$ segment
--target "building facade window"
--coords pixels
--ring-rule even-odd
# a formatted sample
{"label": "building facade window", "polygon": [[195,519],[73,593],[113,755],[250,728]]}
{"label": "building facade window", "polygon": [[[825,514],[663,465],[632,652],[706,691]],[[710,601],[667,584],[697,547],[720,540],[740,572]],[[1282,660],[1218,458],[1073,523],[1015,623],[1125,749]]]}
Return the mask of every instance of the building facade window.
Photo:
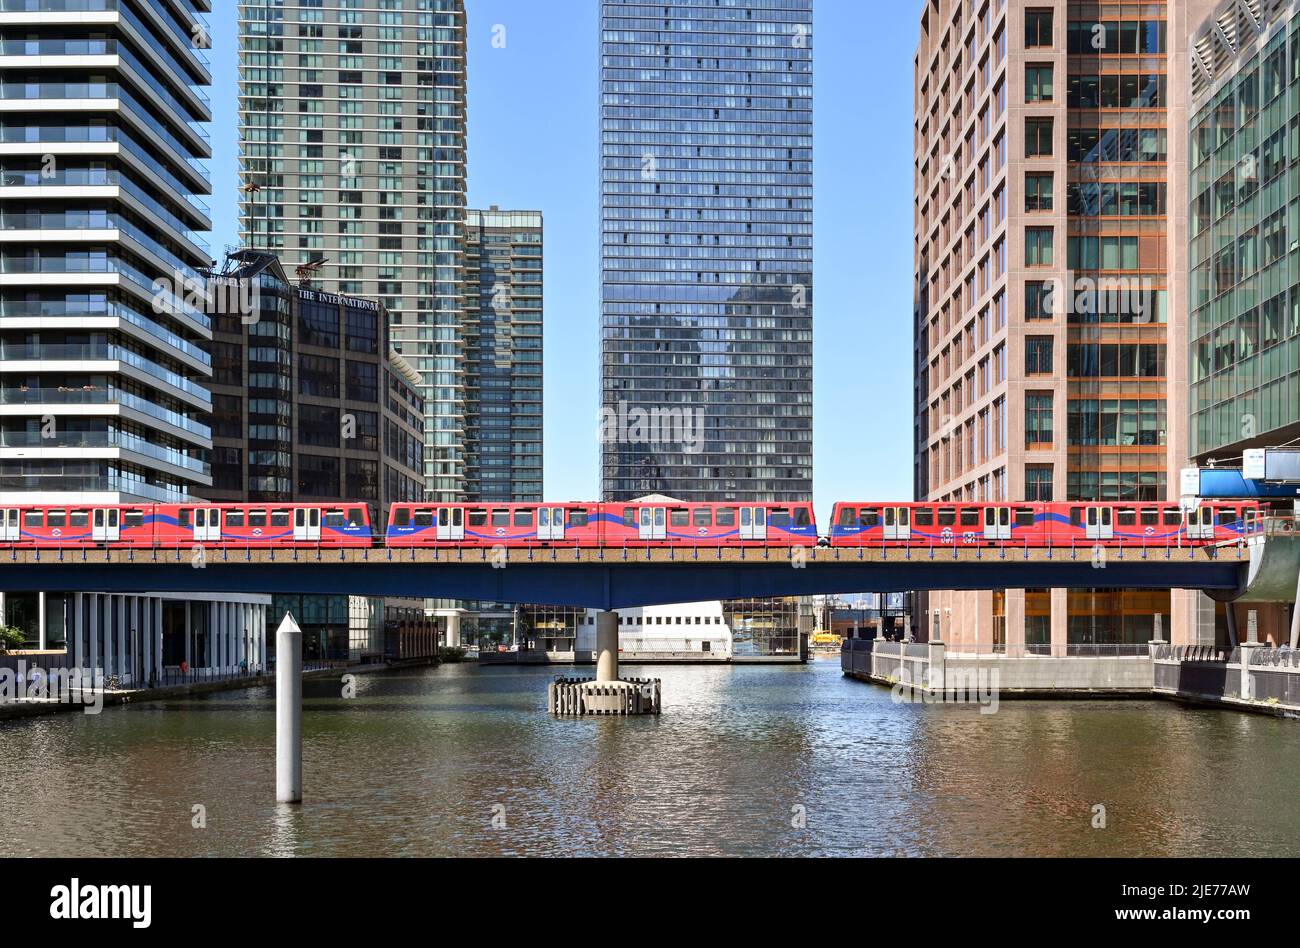
{"label": "building facade window", "polygon": [[1049,392],[1031,392],[1026,394],[1025,427],[1027,448],[1053,444],[1053,395]]}
{"label": "building facade window", "polygon": [[1025,265],[1032,267],[1036,266],[1049,267],[1053,265],[1053,227],[1025,227]]}
{"label": "building facade window", "polygon": [[1025,499],[1029,501],[1042,502],[1053,502],[1053,468],[1049,465],[1027,465],[1025,469]]}
{"label": "building facade window", "polygon": [[1053,100],[1053,78],[1054,72],[1052,64],[1037,64],[1025,66],[1025,103],[1046,102]]}
{"label": "building facade window", "polygon": [[1053,152],[1053,118],[1032,117],[1026,119],[1025,134],[1025,157],[1030,158],[1051,156]]}
{"label": "building facade window", "polygon": [[1053,371],[1053,338],[1049,336],[1028,336],[1025,341],[1025,350],[1026,356],[1025,369],[1026,375],[1050,375]]}
{"label": "building facade window", "polygon": [[1051,47],[1053,43],[1053,11],[1049,9],[1033,9],[1025,11],[1025,48],[1032,48]]}

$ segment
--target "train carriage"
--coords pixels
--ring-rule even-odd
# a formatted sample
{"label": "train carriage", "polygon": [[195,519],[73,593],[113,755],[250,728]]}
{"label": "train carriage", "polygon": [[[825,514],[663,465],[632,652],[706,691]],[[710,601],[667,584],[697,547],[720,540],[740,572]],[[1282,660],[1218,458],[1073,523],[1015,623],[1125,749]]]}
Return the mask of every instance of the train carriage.
{"label": "train carriage", "polygon": [[1255,531],[1262,521],[1260,504],[1253,502],[1202,502],[1190,509],[1172,502],[1131,502],[1127,503],[1067,503],[1051,505],[1051,543],[1056,546],[1190,546],[1219,544],[1242,539]]}
{"label": "train carriage", "polygon": [[808,503],[674,502],[645,502],[607,503],[601,505],[604,544],[608,546],[774,546],[781,547],[818,545],[818,534],[812,505]]}
{"label": "train carriage", "polygon": [[0,543],[47,548],[113,545],[136,547],[153,546],[153,506],[147,505],[51,505],[31,506],[9,505],[0,506]]}
{"label": "train carriage", "polygon": [[598,509],[600,505],[592,503],[570,502],[553,504],[521,503],[421,504],[405,503],[391,505],[385,536],[386,545],[395,548],[418,547],[490,547],[499,545],[509,548],[544,547],[594,547],[600,544]]}
{"label": "train carriage", "polygon": [[1047,531],[1044,504],[911,503],[905,504],[860,502],[836,504],[833,508],[830,541],[832,546],[985,546],[1008,542],[1033,545],[1046,545]]}
{"label": "train carriage", "polygon": [[1008,545],[1036,547],[1107,546],[1187,546],[1230,542],[1250,535],[1262,520],[1258,503],[1202,503],[1190,511],[1170,502],[973,504],[969,503],[918,503],[904,504],[859,502],[835,504],[829,540],[834,547],[979,546]]}
{"label": "train carriage", "polygon": [[374,542],[371,513],[367,504],[355,502],[327,504],[224,504],[202,503],[156,505],[155,510],[155,542],[159,547],[230,546],[238,548],[308,547],[351,548],[370,547]]}

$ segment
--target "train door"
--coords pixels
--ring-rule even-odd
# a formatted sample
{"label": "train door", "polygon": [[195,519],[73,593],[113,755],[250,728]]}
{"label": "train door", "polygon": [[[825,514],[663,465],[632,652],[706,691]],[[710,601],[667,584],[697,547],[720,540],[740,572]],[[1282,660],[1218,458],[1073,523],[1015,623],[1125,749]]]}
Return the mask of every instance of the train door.
{"label": "train door", "polygon": [[908,540],[911,536],[911,525],[910,508],[904,507],[884,507],[883,536],[885,540]]}
{"label": "train door", "polygon": [[1254,535],[1260,528],[1258,521],[1258,510],[1253,507],[1242,507],[1242,535],[1248,537]]}
{"label": "train door", "polygon": [[1187,511],[1186,530],[1188,539],[1197,540],[1212,540],[1214,536],[1214,509],[1207,505],[1202,505],[1193,510]]}
{"label": "train door", "polygon": [[1114,539],[1113,509],[1109,507],[1087,507],[1086,512],[1085,534],[1087,539],[1103,540]]}
{"label": "train door", "polygon": [[985,507],[984,512],[984,534],[986,540],[1011,540],[1011,507]]}
{"label": "train door", "polygon": [[295,542],[316,542],[320,540],[320,528],[321,524],[319,508],[299,508],[294,509],[294,529],[293,534]]}
{"label": "train door", "polygon": [[216,542],[222,539],[221,511],[217,508],[196,508],[193,512],[193,532],[195,540],[201,542]]}
{"label": "train door", "polygon": [[437,508],[437,539],[441,541],[456,541],[463,540],[465,536],[464,508],[457,507],[445,508]]}
{"label": "train door", "polygon": [[0,511],[0,542],[18,542],[20,538],[19,513],[18,508],[7,508]]}
{"label": "train door", "polygon": [[667,519],[665,507],[641,507],[639,515],[639,538],[643,540],[666,540],[666,523]]}
{"label": "train door", "polygon": [[92,541],[97,542],[116,542],[120,536],[120,510],[113,508],[98,508],[94,510],[92,525]]}
{"label": "train door", "polygon": [[763,507],[740,507],[740,540],[763,541],[767,540],[767,510]]}
{"label": "train door", "polygon": [[563,508],[557,507],[552,508],[542,507],[538,511],[537,527],[538,531],[538,539],[544,541],[560,541],[565,539],[565,513]]}

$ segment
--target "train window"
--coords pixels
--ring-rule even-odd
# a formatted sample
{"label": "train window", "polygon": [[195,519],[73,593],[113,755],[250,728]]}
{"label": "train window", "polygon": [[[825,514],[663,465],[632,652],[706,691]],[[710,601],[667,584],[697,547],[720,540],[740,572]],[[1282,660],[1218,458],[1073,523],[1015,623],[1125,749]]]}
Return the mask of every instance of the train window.
{"label": "train window", "polygon": [[841,507],[837,521],[837,526],[844,527],[856,526],[857,514],[856,508],[851,507]]}
{"label": "train window", "polygon": [[325,511],[323,517],[323,524],[328,527],[335,528],[340,528],[346,526],[346,518],[343,509],[331,509]]}
{"label": "train window", "polygon": [[394,508],[392,512],[392,517],[393,525],[397,527],[407,527],[410,523],[410,511],[406,508]]}
{"label": "train window", "polygon": [[716,509],[716,516],[715,521],[717,526],[722,527],[734,527],[736,524],[736,508],[725,507]]}
{"label": "train window", "polygon": [[487,525],[488,511],[480,508],[481,509],[471,509],[469,512],[469,526],[474,527],[483,527]]}
{"label": "train window", "polygon": [[1015,515],[1015,526],[1020,527],[1034,527],[1035,519],[1033,508],[1022,508],[1016,508]]}
{"label": "train window", "polygon": [[418,527],[432,527],[434,524],[434,515],[432,509],[418,509],[414,511],[414,524]]}
{"label": "train window", "polygon": [[242,528],[245,524],[245,512],[241,509],[233,509],[226,512],[226,526],[229,528]]}
{"label": "train window", "polygon": [[860,526],[869,528],[874,527],[879,525],[880,517],[879,511],[874,508],[862,508],[859,515],[859,522]]}
{"label": "train window", "polygon": [[960,525],[963,527],[976,527],[980,526],[980,514],[978,508],[963,508],[960,512]]}
{"label": "train window", "polygon": [[1163,525],[1168,526],[1180,526],[1182,522],[1182,514],[1180,508],[1165,508],[1163,511]]}
{"label": "train window", "polygon": [[570,527],[584,527],[588,525],[589,521],[589,512],[585,509],[573,509],[568,512],[568,522]]}
{"label": "train window", "polygon": [[810,526],[811,522],[811,517],[809,509],[805,507],[795,508],[794,517],[795,526],[801,528]]}
{"label": "train window", "polygon": [[1116,523],[1120,526],[1135,526],[1137,522],[1137,515],[1135,510],[1130,508],[1121,508],[1116,511]]}
{"label": "train window", "polygon": [[791,524],[791,518],[790,511],[786,508],[773,508],[770,513],[769,520],[769,524],[775,527],[788,528]]}
{"label": "train window", "polygon": [[637,527],[637,517],[636,508],[626,506],[623,510],[623,526],[633,528]]}
{"label": "train window", "polygon": [[940,508],[938,512],[938,525],[942,527],[945,526],[952,526],[956,525],[956,512],[954,508]]}
{"label": "train window", "polygon": [[1072,527],[1082,527],[1084,518],[1083,508],[1079,507],[1072,507],[1070,510],[1070,523]]}
{"label": "train window", "polygon": [[516,509],[514,513],[513,522],[514,526],[523,527],[528,527],[533,525],[534,513],[533,509]]}
{"label": "train window", "polygon": [[495,509],[491,511],[491,525],[494,527],[502,527],[509,526],[510,520],[510,511],[502,509]]}
{"label": "train window", "polygon": [[287,509],[275,509],[270,512],[270,522],[272,527],[289,527],[291,523],[291,512]]}
{"label": "train window", "polygon": [[1219,524],[1226,526],[1232,526],[1236,524],[1238,519],[1238,508],[1230,506],[1220,508],[1219,513]]}
{"label": "train window", "polygon": [[364,525],[367,519],[364,508],[356,507],[348,508],[348,518],[349,526],[354,527],[358,527]]}
{"label": "train window", "polygon": [[177,523],[180,528],[187,529],[191,527],[191,510],[188,508],[180,508],[177,515]]}
{"label": "train window", "polygon": [[[90,524],[90,515],[88,511],[82,510],[75,510],[70,512],[70,526],[74,528],[87,528]],[[142,523],[143,517],[143,512],[132,512],[139,514]]]}
{"label": "train window", "polygon": [[913,521],[915,526],[920,527],[930,527],[934,525],[934,509],[931,507],[919,507],[914,509],[914,514]]}
{"label": "train window", "polygon": [[676,527],[690,526],[690,511],[683,509],[674,509],[669,512],[669,525]]}
{"label": "train window", "polygon": [[64,528],[67,524],[67,511],[63,509],[52,509],[47,511],[47,525],[52,528]]}
{"label": "train window", "polygon": [[699,527],[711,527],[713,524],[713,512],[711,508],[705,507],[698,507],[693,512],[693,525]]}
{"label": "train window", "polygon": [[268,512],[264,509],[250,509],[248,512],[248,526],[251,528],[262,528],[266,526],[268,519]]}
{"label": "train window", "polygon": [[1153,526],[1158,525],[1159,519],[1159,510],[1154,508],[1144,508],[1139,511],[1140,524],[1144,526]]}

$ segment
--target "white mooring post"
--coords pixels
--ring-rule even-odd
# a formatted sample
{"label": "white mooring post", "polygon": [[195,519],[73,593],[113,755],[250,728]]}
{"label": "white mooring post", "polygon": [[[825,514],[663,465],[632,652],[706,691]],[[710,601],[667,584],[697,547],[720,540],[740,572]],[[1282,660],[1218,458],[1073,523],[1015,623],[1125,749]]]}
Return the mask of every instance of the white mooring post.
{"label": "white mooring post", "polygon": [[291,613],[287,613],[277,631],[276,664],[276,799],[278,803],[302,803],[302,632]]}

